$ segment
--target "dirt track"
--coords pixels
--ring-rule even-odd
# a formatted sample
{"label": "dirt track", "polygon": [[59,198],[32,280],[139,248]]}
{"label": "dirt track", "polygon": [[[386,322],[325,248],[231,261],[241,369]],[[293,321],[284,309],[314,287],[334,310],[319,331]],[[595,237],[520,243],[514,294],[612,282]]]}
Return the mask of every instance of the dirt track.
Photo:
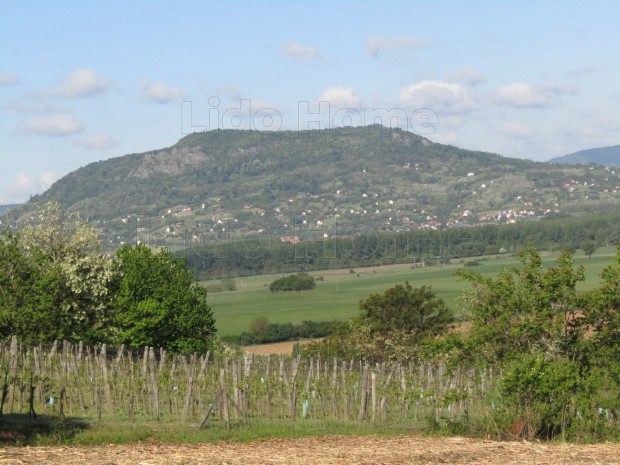
{"label": "dirt track", "polygon": [[78,464],[99,465],[169,465],[212,464],[242,465],[253,464],[291,465],[414,464],[588,464],[620,464],[620,444],[581,445],[499,442],[458,438],[430,438],[411,436],[397,438],[328,436],[330,437],[296,439],[272,439],[249,443],[222,442],[211,444],[189,445],[178,445],[154,442],[123,446],[67,447],[13,447],[0,449],[0,464],[22,465],[49,464],[74,465]]}

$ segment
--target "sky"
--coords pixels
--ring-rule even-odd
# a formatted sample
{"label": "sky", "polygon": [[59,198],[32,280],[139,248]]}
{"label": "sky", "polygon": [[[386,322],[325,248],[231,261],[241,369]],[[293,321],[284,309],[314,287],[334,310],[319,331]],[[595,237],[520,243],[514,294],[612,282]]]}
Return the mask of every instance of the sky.
{"label": "sky", "polygon": [[266,131],[318,129],[379,123],[419,133],[435,142],[541,161],[587,148],[620,144],[620,1],[367,1],[332,2],[236,1],[58,1],[1,0],[0,13],[0,204],[24,202],[73,170],[99,160],[166,147],[193,131],[236,128]]}

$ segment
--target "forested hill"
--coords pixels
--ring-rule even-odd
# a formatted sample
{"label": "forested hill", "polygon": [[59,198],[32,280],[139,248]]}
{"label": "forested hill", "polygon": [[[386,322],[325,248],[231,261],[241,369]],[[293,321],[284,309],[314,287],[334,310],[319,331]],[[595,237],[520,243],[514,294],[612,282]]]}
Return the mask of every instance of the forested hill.
{"label": "forested hill", "polygon": [[602,167],[569,167],[503,157],[495,154],[465,150],[432,142],[413,133],[376,126],[318,131],[284,131],[269,133],[254,131],[212,131],[188,135],[171,147],[92,163],[65,176],[43,194],[35,197],[17,212],[22,221],[30,219],[37,204],[52,200],[96,223],[106,237],[106,247],[113,248],[142,234],[151,242],[176,242],[178,247],[210,235],[211,239],[229,239],[231,234],[241,235],[269,233],[271,238],[303,238],[305,229],[328,237],[353,234],[366,228],[385,231],[402,231],[470,224],[511,222],[563,213],[576,213],[617,207],[620,180],[616,173]]}
{"label": "forested hill", "polygon": [[552,163],[568,165],[581,164],[589,164],[604,165],[616,167],[620,167],[620,145],[606,147],[589,149],[580,151],[552,159],[548,162]]}

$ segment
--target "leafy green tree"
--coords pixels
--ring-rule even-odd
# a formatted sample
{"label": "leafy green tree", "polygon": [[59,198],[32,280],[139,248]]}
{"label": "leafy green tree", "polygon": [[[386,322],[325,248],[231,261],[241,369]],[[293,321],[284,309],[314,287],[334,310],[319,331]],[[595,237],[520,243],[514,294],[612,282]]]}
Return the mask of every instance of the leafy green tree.
{"label": "leafy green tree", "polygon": [[314,278],[306,273],[298,273],[296,274],[280,278],[272,282],[269,287],[270,291],[274,292],[285,291],[297,291],[314,289],[316,285]]}
{"label": "leafy green tree", "polygon": [[582,243],[582,248],[585,254],[590,258],[596,250],[596,244],[593,242],[587,242],[583,244]]}
{"label": "leafy green tree", "polygon": [[[602,274],[603,283],[601,287],[590,291],[582,297],[582,305],[585,323],[589,333],[588,341],[592,355],[593,362],[608,368],[616,384],[620,387],[620,243],[617,247],[617,253],[613,264],[607,267]],[[620,409],[620,399],[615,407]]]}
{"label": "leafy green tree", "polygon": [[578,315],[579,311],[576,295],[576,283],[585,279],[583,267],[574,267],[571,255],[565,251],[557,260],[558,267],[543,270],[541,258],[534,248],[530,246],[519,253],[518,257],[522,265],[520,268],[503,269],[496,278],[485,278],[479,273],[463,269],[455,273],[460,279],[471,282],[474,289],[464,295],[463,302],[470,312],[473,324],[470,343],[476,356],[491,362],[498,361],[536,350],[566,354],[579,348],[574,342],[579,339],[583,329]]}
{"label": "leafy green tree", "polygon": [[360,302],[361,322],[368,325],[373,332],[402,331],[411,335],[416,338],[427,336],[433,336],[443,333],[453,320],[452,314],[442,299],[436,297],[430,287],[424,286],[414,289],[408,282],[403,285],[397,285],[389,289],[382,294],[375,294]]}
{"label": "leafy green tree", "polygon": [[499,414],[506,431],[529,438],[574,437],[601,432],[598,408],[616,409],[620,407],[620,316],[620,250],[615,263],[603,272],[604,286],[581,296],[576,291],[577,282],[584,280],[584,268],[574,266],[570,253],[565,252],[557,259],[555,267],[543,269],[540,256],[531,246],[519,254],[521,268],[505,269],[494,280],[466,270],[458,270],[457,275],[473,284],[473,290],[466,295],[465,301],[472,314],[473,326],[467,345],[469,355],[475,360],[493,363],[503,367],[505,375],[500,381]]}
{"label": "leafy green tree", "polygon": [[256,318],[249,323],[249,333],[255,336],[264,334],[267,330],[270,324],[269,319],[263,316],[261,316]]}
{"label": "leafy green tree", "polygon": [[216,330],[213,314],[207,303],[206,289],[196,284],[193,275],[187,268],[184,260],[175,258],[168,252],[163,250],[156,252],[143,245],[132,247],[125,245],[116,252],[122,274],[114,304],[117,312],[117,321],[120,341],[133,347],[150,346],[158,346],[182,353],[203,352],[209,348]]}
{"label": "leafy green tree", "polygon": [[111,288],[116,272],[114,262],[99,253],[99,243],[97,231],[86,223],[71,215],[64,215],[58,204],[50,203],[41,207],[36,224],[26,226],[20,234],[6,234],[1,241],[2,265],[0,291],[4,296],[2,307],[3,333],[12,333],[30,342],[63,339],[74,341],[82,340],[88,343],[108,341],[111,337],[113,317],[110,313]]}
{"label": "leafy green tree", "polygon": [[436,342],[437,337],[446,333],[454,317],[443,301],[435,296],[430,287],[412,288],[409,283],[390,288],[382,294],[371,295],[360,302],[360,317],[349,322],[348,328],[341,328],[340,334],[335,334],[324,345],[336,348],[337,354],[347,358],[352,356],[375,360],[407,360],[420,359],[425,351]]}
{"label": "leafy green tree", "polygon": [[40,340],[46,340],[54,334],[46,334],[54,323],[56,316],[53,312],[53,298],[49,293],[56,287],[54,277],[46,277],[42,272],[43,267],[39,263],[42,259],[41,255],[33,252],[27,254],[20,241],[19,235],[8,232],[0,237],[0,337],[5,338],[12,335],[17,335],[20,339],[30,342],[36,342]]}

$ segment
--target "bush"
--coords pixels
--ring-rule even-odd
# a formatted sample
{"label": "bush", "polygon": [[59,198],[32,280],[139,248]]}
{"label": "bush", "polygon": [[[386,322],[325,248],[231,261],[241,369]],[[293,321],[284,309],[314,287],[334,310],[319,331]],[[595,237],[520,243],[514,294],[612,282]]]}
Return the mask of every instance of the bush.
{"label": "bush", "polygon": [[508,435],[531,439],[551,439],[560,435],[564,438],[578,434],[596,415],[593,394],[596,389],[595,379],[582,371],[577,363],[563,357],[552,359],[545,358],[545,354],[524,354],[510,364],[507,371],[500,384],[500,393],[502,397],[504,418],[504,430]]}
{"label": "bush", "polygon": [[274,343],[300,339],[309,339],[323,337],[327,336],[332,333],[335,323],[327,322],[304,321],[300,324],[286,323],[269,323],[265,317],[258,317],[250,323],[249,332],[245,332],[238,336],[227,336],[225,341],[241,345],[260,344]]}
{"label": "bush", "polygon": [[269,287],[270,291],[274,292],[285,291],[297,291],[314,289],[316,285],[314,278],[306,273],[300,273],[280,278],[272,282]]}

